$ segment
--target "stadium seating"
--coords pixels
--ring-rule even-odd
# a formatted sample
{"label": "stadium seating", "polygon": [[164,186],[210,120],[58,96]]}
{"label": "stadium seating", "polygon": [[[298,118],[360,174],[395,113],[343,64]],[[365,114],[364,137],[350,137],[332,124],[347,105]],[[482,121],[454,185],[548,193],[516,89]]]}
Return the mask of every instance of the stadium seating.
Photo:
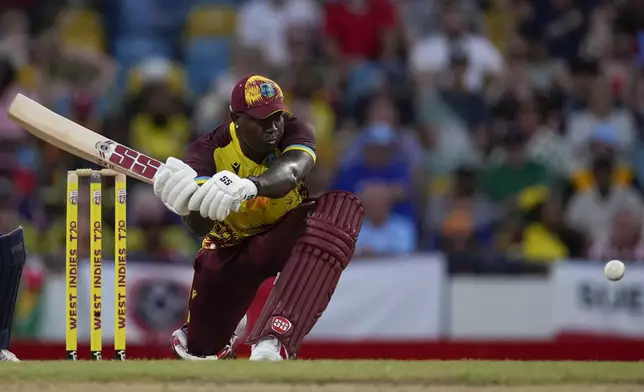
{"label": "stadium seating", "polygon": [[124,69],[128,69],[133,65],[138,63],[146,58],[159,56],[166,57],[173,57],[174,50],[170,44],[153,36],[130,36],[126,35],[118,38],[115,44],[115,56],[117,61]]}
{"label": "stadium seating", "polygon": [[188,15],[184,33],[185,37],[188,42],[194,39],[205,37],[233,37],[236,27],[236,10],[233,5],[225,5],[200,6],[193,8]]}
{"label": "stadium seating", "polygon": [[186,70],[189,76],[188,83],[192,93],[198,95],[204,93],[212,83],[216,77],[227,70],[229,65],[232,40],[227,38],[201,38],[194,40],[187,45],[185,57]]}
{"label": "stadium seating", "polygon": [[120,22],[119,30],[120,34],[151,35],[170,39],[179,35],[183,26],[187,12],[190,6],[190,1],[164,0],[120,0],[118,13]]}

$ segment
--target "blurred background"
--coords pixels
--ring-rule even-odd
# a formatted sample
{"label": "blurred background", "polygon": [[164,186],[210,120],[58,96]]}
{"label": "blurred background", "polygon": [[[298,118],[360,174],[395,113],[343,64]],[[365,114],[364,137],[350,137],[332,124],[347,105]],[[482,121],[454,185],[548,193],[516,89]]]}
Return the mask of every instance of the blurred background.
{"label": "blurred background", "polygon": [[[160,160],[182,156],[186,144],[228,119],[229,94],[236,80],[252,72],[271,77],[281,85],[293,112],[316,126],[319,160],[307,183],[313,196],[335,188],[355,192],[363,200],[366,216],[352,269],[316,330],[320,340],[377,341],[463,339],[524,339],[550,342],[566,330],[609,338],[644,338],[644,274],[636,264],[644,260],[642,183],[644,174],[644,3],[634,0],[226,0],[3,0],[0,5],[0,111],[5,111],[14,95],[21,92],[80,124]],[[13,339],[45,347],[47,341],[60,342],[62,297],[64,268],[65,170],[93,166],[30,136],[2,115],[0,119],[0,233],[24,225],[29,257]],[[130,312],[135,321],[134,344],[155,342],[182,321],[192,259],[200,244],[152,194],[151,187],[129,181]],[[624,259],[630,280],[611,285],[603,279],[600,261]],[[113,256],[111,186],[105,179],[105,258]],[[371,300],[397,292],[376,315],[362,315]],[[81,188],[80,233],[88,220],[87,186]],[[173,282],[176,268],[186,275],[185,282]],[[339,325],[354,325],[345,335],[336,333]],[[81,237],[82,254],[87,255],[89,239]],[[350,352],[367,356],[358,345]],[[485,352],[504,356],[498,347]],[[429,349],[425,356],[443,355]],[[314,355],[324,355],[324,343]]]}

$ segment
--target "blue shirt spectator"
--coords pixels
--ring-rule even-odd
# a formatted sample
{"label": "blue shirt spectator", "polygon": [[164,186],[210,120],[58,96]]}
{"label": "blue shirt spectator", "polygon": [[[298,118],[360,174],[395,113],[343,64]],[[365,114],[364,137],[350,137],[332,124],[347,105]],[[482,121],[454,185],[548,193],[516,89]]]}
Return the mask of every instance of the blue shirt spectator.
{"label": "blue shirt spectator", "polygon": [[362,256],[388,255],[403,254],[415,252],[417,244],[417,235],[414,222],[409,218],[392,212],[393,198],[389,187],[385,185],[370,185],[359,194],[363,204],[365,216],[356,247],[356,254]]}
{"label": "blue shirt spectator", "polygon": [[376,124],[366,129],[364,136],[364,153],[361,159],[341,167],[337,175],[333,189],[347,191],[358,194],[371,184],[383,184],[390,188],[395,201],[393,212],[415,220],[415,210],[410,197],[412,190],[412,171],[409,163],[396,158],[394,147],[398,137],[397,133],[389,126],[384,124]]}

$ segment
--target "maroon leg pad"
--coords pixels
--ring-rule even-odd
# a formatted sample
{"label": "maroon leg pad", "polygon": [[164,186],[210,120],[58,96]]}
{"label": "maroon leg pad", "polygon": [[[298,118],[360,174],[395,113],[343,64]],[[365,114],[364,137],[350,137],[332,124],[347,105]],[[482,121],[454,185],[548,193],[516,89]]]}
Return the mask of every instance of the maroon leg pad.
{"label": "maroon leg pad", "polygon": [[363,218],[363,208],[358,198],[349,192],[329,192],[317,198],[313,209],[307,218],[304,232],[297,240],[257,321],[248,338],[247,344],[256,344],[261,338],[272,335],[279,339],[290,357],[294,358],[304,337],[308,334],[326,308],[336,287],[342,272],[351,260]]}

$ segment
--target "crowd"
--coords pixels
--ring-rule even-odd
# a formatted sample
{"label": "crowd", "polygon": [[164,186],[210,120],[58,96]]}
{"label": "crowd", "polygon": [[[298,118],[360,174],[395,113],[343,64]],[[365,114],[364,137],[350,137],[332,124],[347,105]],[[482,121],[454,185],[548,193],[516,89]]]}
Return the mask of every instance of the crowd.
{"label": "crowd", "polygon": [[[229,94],[235,81],[252,72],[269,76],[281,84],[293,113],[313,123],[318,135],[318,164],[306,182],[313,196],[332,188],[353,191],[362,198],[366,216],[357,251],[362,256],[404,254],[416,251],[444,251],[453,271],[470,273],[538,271],[563,258],[644,260],[642,182],[644,174],[644,149],[640,130],[644,120],[644,3],[636,0],[159,0],[51,1],[41,0],[3,0],[0,17],[0,111],[4,112],[16,91],[26,93],[64,116],[158,159],[181,156],[187,143],[227,119]],[[0,233],[20,223],[26,228],[29,252],[40,256],[48,268],[59,269],[64,262],[65,169],[91,166],[30,136],[0,115]],[[151,193],[150,187],[129,181],[129,247],[132,256],[150,260],[184,260],[193,256],[200,240],[189,235]],[[87,206],[81,205],[81,227],[87,227]],[[105,238],[107,255],[112,240]],[[80,198],[87,204],[87,188]],[[109,228],[110,212],[103,213]]]}

